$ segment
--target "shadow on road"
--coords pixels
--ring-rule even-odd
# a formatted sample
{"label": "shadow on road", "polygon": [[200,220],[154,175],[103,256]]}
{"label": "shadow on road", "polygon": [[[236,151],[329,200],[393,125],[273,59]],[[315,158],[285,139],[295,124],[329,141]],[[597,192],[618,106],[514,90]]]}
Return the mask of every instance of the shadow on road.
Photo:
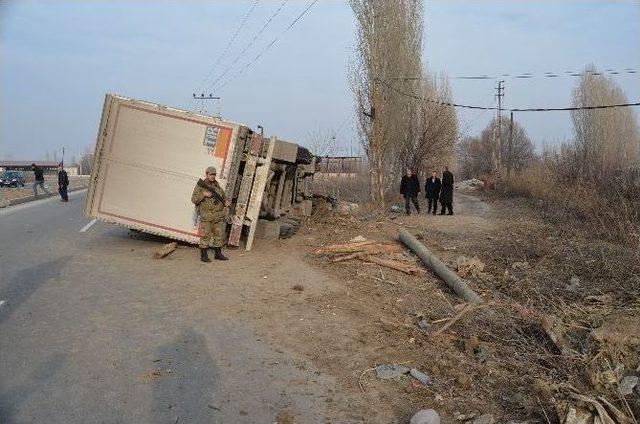
{"label": "shadow on road", "polygon": [[37,265],[26,268],[17,272],[8,285],[0,288],[0,299],[7,301],[7,304],[0,308],[0,324],[6,319],[23,303],[45,283],[51,279],[60,277],[62,269],[70,261],[70,256],[65,256],[54,260],[41,263]]}
{"label": "shadow on road", "polygon": [[[15,421],[12,418],[18,411],[21,405],[30,398],[35,391],[44,389],[46,390],[48,381],[53,377],[66,361],[66,355],[61,353],[52,354],[36,368],[33,371],[24,383],[10,389],[3,387],[0,381],[0,423],[11,423]],[[55,388],[49,388],[55,390]]]}
{"label": "shadow on road", "polygon": [[160,346],[157,351],[156,368],[154,372],[153,394],[154,398],[152,415],[154,423],[213,423],[219,410],[218,402],[220,377],[218,369],[206,346],[206,341],[203,336],[192,329],[184,329],[173,342]]}
{"label": "shadow on road", "polygon": [[191,244],[181,241],[179,241],[162,236],[151,234],[136,230],[119,227],[115,227],[109,229],[103,233],[103,237],[108,237],[114,239],[126,240],[127,239],[159,245],[170,243],[176,241],[182,246],[192,246]]}

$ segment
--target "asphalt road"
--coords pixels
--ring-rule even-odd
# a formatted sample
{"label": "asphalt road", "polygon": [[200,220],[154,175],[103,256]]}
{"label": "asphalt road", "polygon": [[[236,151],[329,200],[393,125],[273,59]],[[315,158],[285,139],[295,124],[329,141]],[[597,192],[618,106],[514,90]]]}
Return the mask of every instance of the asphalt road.
{"label": "asphalt road", "polygon": [[[195,249],[181,249],[166,260],[156,261],[149,256],[162,240],[146,235],[130,235],[128,230],[98,222],[83,232],[79,232],[90,221],[81,215],[85,192],[75,192],[67,204],[52,198],[0,210],[0,375],[0,423],[273,423],[280,411],[293,409],[301,423],[322,422],[324,403],[319,400],[332,385],[331,379],[322,376],[300,358],[293,358],[259,338],[251,323],[236,318],[228,311],[210,307],[217,297],[216,285],[233,287],[241,282],[212,278],[216,268],[205,268],[197,260]],[[236,251],[226,267],[246,266],[251,260]],[[229,308],[243,301],[241,296],[217,303]]]}

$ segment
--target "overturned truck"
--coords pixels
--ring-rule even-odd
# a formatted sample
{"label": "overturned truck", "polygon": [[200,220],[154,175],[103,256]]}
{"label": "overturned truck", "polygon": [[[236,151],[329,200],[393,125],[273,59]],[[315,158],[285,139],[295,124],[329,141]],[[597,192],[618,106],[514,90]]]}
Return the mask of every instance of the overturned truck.
{"label": "overturned truck", "polygon": [[[228,245],[237,246],[245,239],[245,248],[250,251],[256,231],[267,230],[277,235],[284,221],[291,215],[310,215],[309,185],[315,170],[316,159],[307,149],[274,136],[266,137],[245,125],[148,102],[108,94],[105,99],[95,150],[92,172],[84,212],[89,217],[141,231],[195,244],[199,240],[200,224],[190,197],[196,181],[203,176],[206,167],[215,166],[218,170],[218,181],[231,200],[227,223]],[[283,226],[290,230],[290,221]]]}

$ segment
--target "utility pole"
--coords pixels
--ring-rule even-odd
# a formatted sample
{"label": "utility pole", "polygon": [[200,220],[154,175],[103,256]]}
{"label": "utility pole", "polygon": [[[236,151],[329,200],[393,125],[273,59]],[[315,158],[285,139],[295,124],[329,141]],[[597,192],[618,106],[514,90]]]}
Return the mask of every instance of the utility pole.
{"label": "utility pole", "polygon": [[[496,96],[498,100],[497,119],[497,130],[494,142],[494,160],[494,165],[497,170],[500,170],[502,165],[502,145],[501,122],[502,98],[504,95],[504,80],[500,80],[496,88],[497,92]],[[496,149],[498,153],[495,153]]]}
{"label": "utility pole", "polygon": [[[199,112],[200,113],[207,113],[207,112],[204,108],[204,101],[207,100],[219,100],[222,98],[220,97],[213,96],[210,92],[207,97],[204,93],[203,93],[198,96],[194,93],[193,94],[193,99],[200,100],[201,102],[201,108]],[[220,115],[220,113],[218,110],[218,115]]]}
{"label": "utility pole", "polygon": [[510,178],[512,163],[512,157],[513,135],[513,111],[511,111],[510,114],[509,136],[508,145],[507,172],[507,176],[508,180]]}

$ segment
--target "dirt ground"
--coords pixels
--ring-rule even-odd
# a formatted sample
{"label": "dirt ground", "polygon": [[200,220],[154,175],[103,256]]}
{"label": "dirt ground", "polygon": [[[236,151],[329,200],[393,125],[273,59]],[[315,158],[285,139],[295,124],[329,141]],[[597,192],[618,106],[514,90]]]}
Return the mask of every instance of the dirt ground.
{"label": "dirt ground", "polygon": [[[226,249],[231,261],[202,264],[194,247],[184,245],[162,260],[151,259],[153,252],[168,240],[97,222],[88,232],[77,232],[85,223],[77,193],[69,204],[47,203],[3,212],[3,237],[23,244],[30,257],[7,247],[3,253],[4,298],[2,335],[13,342],[4,344],[0,371],[3,375],[5,412],[19,422],[48,417],[51,422],[74,422],[73,414],[90,412],[94,422],[112,422],[117,408],[124,422],[195,422],[406,423],[419,408],[437,409],[444,423],[462,423],[477,414],[493,414],[496,423],[560,422],[556,413],[566,400],[577,406],[576,394],[607,399],[627,416],[640,416],[638,389],[623,396],[619,380],[638,376],[640,361],[640,265],[637,251],[590,237],[588,224],[552,219],[536,203],[456,192],[453,216],[402,215],[363,209],[355,216],[337,216],[321,201],[293,238],[275,241],[257,240],[252,251]],[[334,264],[331,257],[314,253],[320,248],[357,237],[395,244],[399,226],[408,229],[469,283],[485,302],[436,336],[465,305],[449,288],[426,268],[421,275],[410,275],[355,259]],[[426,386],[407,375],[388,380],[378,380],[374,367],[383,364],[401,364],[423,372],[432,380]],[[57,369],[44,380],[25,385],[51,354],[64,355]],[[419,260],[398,243],[395,252],[380,255],[422,268]],[[180,366],[163,375],[156,360],[170,356]],[[24,388],[33,386],[33,395],[23,396]],[[58,388],[74,387],[75,396]],[[28,362],[23,361],[24,352],[33,352]],[[187,394],[178,389],[187,380]],[[634,423],[628,418],[614,422]]]}
{"label": "dirt ground", "polygon": [[[32,182],[27,182],[24,187],[19,187],[15,188],[9,187],[4,187],[0,188],[3,193],[5,199],[10,201],[10,200],[33,196]],[[89,182],[89,176],[69,176],[70,183],[68,189],[73,190],[87,187]],[[45,178],[45,185],[50,192],[57,195],[58,187],[56,177],[48,175]],[[38,192],[41,197],[43,193],[41,188],[38,188]]]}
{"label": "dirt ground", "polygon": [[[51,282],[41,271],[23,270],[20,260],[10,261],[8,298],[4,335],[14,341],[5,351],[7,379],[17,384],[32,371],[21,368],[23,352],[65,352],[69,357],[51,382],[26,404],[16,390],[9,413],[47,414],[49,402],[70,402],[64,392],[52,389],[69,382],[90,394],[95,383],[93,374],[105,379],[102,388],[116,388],[114,401],[135,400],[122,417],[152,417],[135,421],[175,423],[176,417],[212,417],[188,422],[370,423],[407,423],[414,412],[428,407],[437,410],[444,423],[464,423],[481,414],[492,414],[496,423],[559,423],[564,406],[584,407],[588,401],[576,402],[576,396],[608,401],[628,417],[640,415],[640,387],[623,395],[620,379],[640,376],[640,261],[636,250],[590,237],[588,224],[551,218],[533,202],[456,192],[453,216],[405,215],[363,209],[355,217],[333,214],[325,202],[317,202],[314,216],[304,219],[295,237],[276,241],[257,240],[252,251],[227,250],[230,262],[199,263],[197,250],[185,244],[161,261],[151,259],[152,253],[167,240],[100,223],[84,234],[76,232],[82,226],[80,201],[53,208],[27,208],[5,218],[6,239],[26,238],[31,262],[37,253],[49,263],[52,250],[68,263]],[[402,245],[380,257],[424,268],[421,275],[411,275],[355,259],[336,263],[316,250],[357,237],[394,244],[400,227],[409,230],[450,267],[462,275],[485,302],[436,335],[466,305]],[[399,364],[419,370],[431,379],[427,386],[407,375],[387,380],[378,379],[374,367],[384,364]],[[169,375],[157,375],[156,359],[170,354],[184,365]],[[174,388],[186,379],[191,382],[189,395],[182,400]],[[101,400],[95,416],[111,418],[112,408]],[[202,401],[202,393],[215,392],[215,410]],[[117,359],[117,371],[106,361],[95,361],[104,355]],[[57,222],[44,237],[46,218]],[[92,375],[77,364],[92,363]],[[630,417],[612,422],[634,423]],[[58,398],[49,399],[49,387]]]}
{"label": "dirt ground", "polygon": [[[456,194],[455,216],[399,215],[371,211],[344,217],[327,211],[320,205],[315,216],[305,222],[296,237],[279,243],[288,256],[301,259],[301,282],[287,299],[265,293],[264,304],[255,306],[253,314],[264,320],[278,320],[264,330],[264,335],[285,350],[299,353],[340,383],[335,395],[343,401],[333,411],[339,422],[407,422],[413,413],[422,408],[436,408],[445,422],[462,422],[475,415],[492,413],[497,422],[558,422],[557,409],[571,394],[602,395],[628,415],[639,413],[638,393],[623,397],[616,383],[625,375],[638,375],[640,344],[640,269],[637,251],[589,238],[588,231],[565,223],[551,222],[531,204],[515,199],[481,199],[474,194]],[[316,249],[335,243],[344,243],[357,236],[384,242],[395,242],[399,226],[408,229],[454,270],[472,263],[465,278],[487,303],[471,312],[437,337],[432,333],[460,310],[463,302],[430,271],[418,277],[356,260],[334,263],[326,256],[313,254]],[[378,380],[373,368],[381,364],[402,364],[425,372],[433,381],[426,387],[409,376],[394,380]],[[302,276],[308,264],[327,275],[331,282],[318,292],[315,282]],[[419,260],[406,250],[389,256],[422,266]],[[546,331],[545,322],[557,322],[559,337]],[[424,316],[430,327],[421,329],[415,324]],[[276,331],[284,320],[287,331]],[[606,381],[612,370],[616,378]]]}

